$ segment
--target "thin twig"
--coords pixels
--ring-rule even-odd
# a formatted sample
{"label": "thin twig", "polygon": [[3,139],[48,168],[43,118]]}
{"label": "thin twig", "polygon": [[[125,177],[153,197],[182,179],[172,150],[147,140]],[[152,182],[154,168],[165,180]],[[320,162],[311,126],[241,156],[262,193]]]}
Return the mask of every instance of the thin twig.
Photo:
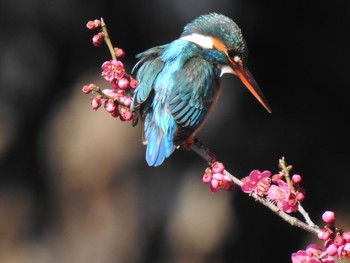
{"label": "thin twig", "polygon": [[113,60],[115,60],[117,59],[114,50],[111,40],[108,33],[107,27],[102,17],[101,19],[101,27],[104,35],[104,39],[106,44],[108,47],[108,48]]}

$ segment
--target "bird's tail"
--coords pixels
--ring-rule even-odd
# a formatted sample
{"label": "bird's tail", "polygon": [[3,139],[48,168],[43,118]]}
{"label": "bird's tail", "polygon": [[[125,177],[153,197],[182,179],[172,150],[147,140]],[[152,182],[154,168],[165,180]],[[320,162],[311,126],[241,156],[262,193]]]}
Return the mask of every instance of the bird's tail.
{"label": "bird's tail", "polygon": [[153,126],[152,128],[147,130],[145,135],[147,140],[146,159],[147,162],[149,166],[158,166],[162,164],[166,158],[170,156],[174,149],[173,143],[172,140],[172,134],[170,133],[166,134],[158,127]]}

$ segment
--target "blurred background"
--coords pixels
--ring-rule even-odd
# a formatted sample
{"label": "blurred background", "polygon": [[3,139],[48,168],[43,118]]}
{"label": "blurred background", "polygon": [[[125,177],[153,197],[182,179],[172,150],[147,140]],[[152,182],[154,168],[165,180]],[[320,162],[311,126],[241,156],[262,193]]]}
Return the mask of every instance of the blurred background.
{"label": "blurred background", "polygon": [[230,17],[241,27],[249,48],[249,67],[270,103],[273,113],[268,114],[233,75],[225,75],[219,104],[198,136],[212,149],[230,172],[240,178],[248,175],[252,169],[278,171],[278,161],[283,155],[294,168],[292,172],[301,174],[306,191],[305,208],[318,224],[324,210],[336,211],[338,227],[350,230],[349,187],[350,144],[348,127],[349,115],[349,52],[350,1],[316,1],[202,0],[94,1],[72,0],[14,0],[0,2],[0,92],[0,263],[55,263],[184,262],[188,263],[263,262],[291,262],[290,254],[317,240],[307,233],[289,225],[237,189],[233,192],[222,191],[212,195],[200,179],[207,164],[192,152],[178,150],[158,168],[148,168],[144,159],[145,148],[141,143],[141,130],[111,117],[102,110],[93,113],[88,96],[80,91],[84,84],[93,83],[108,87],[100,76],[100,65],[110,58],[107,47],[94,48],[91,43],[93,33],[86,28],[86,21],[104,17],[114,44],[127,52],[124,61],[129,71],[136,62],[134,56],[145,49],[172,41],[180,35],[183,27],[199,15],[210,12],[220,12]]}

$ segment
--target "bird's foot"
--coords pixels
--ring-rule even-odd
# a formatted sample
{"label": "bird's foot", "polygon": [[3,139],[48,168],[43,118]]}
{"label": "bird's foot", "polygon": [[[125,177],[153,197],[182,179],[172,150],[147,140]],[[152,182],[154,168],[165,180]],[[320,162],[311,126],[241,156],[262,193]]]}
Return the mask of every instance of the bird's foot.
{"label": "bird's foot", "polygon": [[195,143],[195,140],[192,136],[190,137],[182,144],[182,148],[186,150],[191,150],[191,146]]}
{"label": "bird's foot", "polygon": [[197,138],[190,137],[183,145],[183,148],[187,150],[194,150],[205,158],[208,162],[210,164],[214,163],[217,159],[214,153],[212,153],[210,149],[200,140]]}

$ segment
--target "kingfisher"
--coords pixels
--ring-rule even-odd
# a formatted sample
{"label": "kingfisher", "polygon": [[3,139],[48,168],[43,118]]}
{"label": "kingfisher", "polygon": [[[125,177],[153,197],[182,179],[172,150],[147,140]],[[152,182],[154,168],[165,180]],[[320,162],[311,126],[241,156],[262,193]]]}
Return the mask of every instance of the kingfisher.
{"label": "kingfisher", "polygon": [[242,35],[241,30],[233,20],[221,14],[215,13],[209,13],[198,17],[184,27],[183,31],[179,38],[167,44],[151,48],[137,55],[138,61],[132,70],[136,72],[138,83],[134,93],[131,108],[135,117],[135,126],[139,116],[143,124],[143,142],[146,146],[146,160],[149,166],[159,166],[173,153],[175,149],[193,143],[194,137],[202,126],[215,105],[220,91],[220,79],[223,74],[228,73],[235,74],[267,111],[271,113],[270,107],[262,92],[247,67],[248,51],[246,43]]}

